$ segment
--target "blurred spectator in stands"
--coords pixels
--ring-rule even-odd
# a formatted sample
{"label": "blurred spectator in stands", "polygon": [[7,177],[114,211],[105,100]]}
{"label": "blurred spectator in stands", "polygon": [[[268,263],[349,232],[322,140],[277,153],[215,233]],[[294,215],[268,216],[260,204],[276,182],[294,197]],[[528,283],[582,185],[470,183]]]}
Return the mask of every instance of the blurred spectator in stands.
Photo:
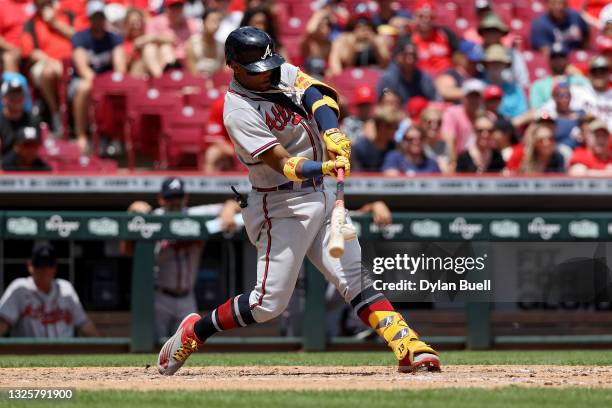
{"label": "blurred spectator in stands", "polygon": [[436,76],[441,73],[446,71],[452,67],[452,56],[459,46],[459,38],[447,27],[442,27],[434,26],[433,21],[435,17],[432,0],[419,0],[416,5],[415,10],[415,16],[416,22],[412,36],[412,41],[416,46],[418,58],[418,67],[432,76]]}
{"label": "blurred spectator in stands", "polygon": [[51,124],[51,129],[59,136],[63,135],[62,119],[59,104],[59,81],[63,80],[64,72],[63,61],[70,60],[72,49],[70,40],[74,34],[74,30],[71,26],[70,17],[64,12],[60,12],[56,3],[51,0],[35,0],[36,13],[25,25],[21,45],[21,50],[24,58],[29,58],[31,65],[30,76],[35,86],[40,90],[50,114]]}
{"label": "blurred spectator in stands", "polygon": [[184,11],[186,16],[191,18],[198,19],[202,18],[205,11],[203,0],[187,0],[185,4],[185,9]]}
{"label": "blurred spectator in stands", "polygon": [[447,146],[442,137],[441,131],[442,117],[442,111],[435,107],[429,106],[422,111],[419,125],[423,130],[425,138],[425,142],[424,151],[427,156],[435,160],[443,173],[446,173],[448,169],[448,155]]}
{"label": "blurred spectator in stands", "polygon": [[2,158],[2,169],[5,171],[47,171],[51,170],[48,164],[43,161],[39,154],[42,142],[39,129],[32,126],[28,126],[20,129],[13,145],[13,149]]}
{"label": "blurred spectator in stands", "polygon": [[572,95],[570,89],[570,85],[566,82],[560,82],[555,85],[553,89],[553,99],[545,104],[536,114],[542,115],[548,114],[555,122],[555,139],[560,148],[566,147],[562,152],[568,159],[572,151],[578,144],[578,136],[580,132],[579,125],[579,120],[584,114],[584,110],[572,110],[571,105]]}
{"label": "blurred spectator in stands", "polygon": [[550,49],[554,43],[560,42],[570,50],[589,48],[589,28],[587,24],[578,12],[568,7],[568,0],[548,0],[548,12],[534,20],[531,27],[530,42],[533,49],[541,51],[548,55]]}
{"label": "blurred spectator in stands", "polygon": [[399,39],[393,51],[393,61],[385,71],[377,87],[377,93],[380,97],[385,89],[390,89],[395,91],[401,96],[401,104],[404,105],[411,97],[420,96],[424,97],[428,100],[435,100],[437,96],[435,86],[431,76],[418,68],[416,64],[417,60],[417,51],[415,46],[407,35]]}
{"label": "blurred spectator in stands", "polygon": [[476,79],[469,79],[463,83],[462,88],[463,98],[461,104],[452,106],[445,109],[442,118],[441,131],[442,137],[446,144],[449,157],[449,167],[453,169],[456,162],[457,154],[464,151],[473,144],[475,136],[474,127],[474,123],[481,108],[483,100],[484,83]]}
{"label": "blurred spectator in stands", "polygon": [[355,114],[345,118],[342,123],[342,129],[345,134],[354,144],[362,133],[364,125],[372,118],[373,109],[376,102],[376,98],[375,91],[371,85],[360,85],[354,91],[350,104],[355,108]]}
{"label": "blurred spectator in stands", "polygon": [[[20,73],[16,72],[4,71],[2,74],[2,79],[0,83],[9,82],[16,80],[20,83],[24,92],[25,99],[24,102],[24,107],[23,107],[26,112],[31,113],[33,105],[32,100],[31,93],[29,88],[28,81],[25,76]],[[0,111],[3,107],[2,99],[0,97]]]}
{"label": "blurred spectator in stands", "polygon": [[331,50],[332,45],[331,38],[331,17],[326,8],[315,12],[311,17],[306,26],[306,29],[300,41],[300,49],[303,60],[304,70],[311,75],[322,78],[325,74],[328,64],[328,60]]}
{"label": "blurred spectator in stands", "polygon": [[507,78],[508,69],[511,65],[511,60],[506,49],[502,45],[496,44],[488,47],[485,51],[485,75],[488,83],[500,86],[503,91],[503,95],[501,104],[498,110],[500,114],[513,118],[526,112],[528,108],[526,98],[521,87]]}
{"label": "blurred spectator in stands", "polygon": [[4,335],[10,330],[11,337],[63,338],[78,336],[99,336],[98,330],[85,312],[77,294],[71,283],[65,280],[55,278],[57,271],[57,261],[54,247],[48,243],[36,243],[32,250],[32,254],[27,266],[30,276],[26,278],[18,278],[12,281],[6,289],[0,299],[0,336]]}
{"label": "blurred spectator in stands", "polygon": [[479,23],[475,25],[470,25],[462,34],[462,39],[468,41],[473,42],[480,45],[483,43],[483,39],[479,31],[480,25],[482,22],[489,14],[494,13],[491,2],[488,0],[476,0],[474,3],[476,15],[476,21]]}
{"label": "blurred spectator in stands", "polygon": [[[143,78],[148,74],[152,74],[145,65],[143,57],[143,50],[146,45],[150,43],[155,43],[155,36],[145,33],[146,21],[146,16],[143,10],[136,8],[129,8],[126,12],[123,24],[124,47],[126,56],[127,66],[127,72],[136,77]],[[155,72],[160,72],[163,68],[156,63],[152,71]]]}
{"label": "blurred spectator in stands", "polygon": [[389,176],[408,175],[413,175],[419,173],[439,173],[440,170],[435,160],[429,157],[425,153],[425,134],[422,128],[415,126],[411,126],[406,132],[397,149],[386,154],[382,167],[384,174]]}
{"label": "blurred spectator in stands", "polygon": [[497,118],[494,124],[493,137],[495,144],[495,149],[501,153],[503,159],[507,162],[511,156],[515,146],[519,144],[516,128],[513,126],[512,122],[504,118]]}
{"label": "blurred spectator in stands", "polygon": [[500,172],[505,168],[505,163],[499,151],[495,149],[495,140],[493,139],[494,123],[488,115],[481,113],[475,118],[474,125],[475,139],[474,143],[470,146],[457,157],[456,173],[483,173]]}
{"label": "blurred spectator in stands", "polygon": [[383,38],[377,34],[369,16],[363,15],[357,15],[352,18],[347,27],[347,30],[341,34],[333,41],[329,58],[329,64],[328,75],[340,75],[344,69],[354,67],[372,67],[385,68],[389,63],[390,57],[388,49]]}
{"label": "blurred spectator in stands", "polygon": [[591,26],[596,28],[600,28],[600,17],[601,13],[605,10],[606,5],[610,4],[609,0],[569,0],[569,5],[577,10],[585,21]]}
{"label": "blurred spectator in stands", "polygon": [[565,170],[565,162],[562,154],[558,150],[555,141],[553,129],[550,125],[541,123],[534,123],[527,128],[523,140],[523,148],[515,148],[507,164],[507,169],[511,171],[517,171],[522,174],[557,173],[563,173]]}
{"label": "blurred spectator in stands", "polygon": [[[87,14],[86,7],[89,0],[59,0],[59,12],[67,14],[73,16],[72,25],[76,32],[85,30],[90,27],[90,22]],[[142,1],[146,2],[148,0],[134,0],[137,1]]]}
{"label": "blurred spectator in stands", "polygon": [[610,133],[607,126],[603,121],[596,119],[589,124],[589,133],[586,139],[586,147],[580,147],[576,149],[570,160],[570,164],[569,175],[577,175],[612,176],[612,151],[610,141]]}
{"label": "blurred spectator in stands", "polygon": [[0,93],[2,97],[2,111],[0,115],[0,151],[1,155],[5,155],[13,150],[13,145],[20,131],[25,127],[34,126],[34,122],[32,116],[25,109],[25,87],[20,81],[14,78],[14,79],[3,82],[0,88]]}
{"label": "blurred spectator in stands", "polygon": [[388,106],[380,106],[375,109],[373,121],[374,126],[368,127],[364,127],[364,132],[357,142],[353,145],[352,154],[354,161],[354,167],[356,171],[366,171],[375,172],[380,171],[386,154],[395,148],[394,134],[402,118],[401,112]]}
{"label": "blurred spectator in stands", "polygon": [[486,86],[483,92],[484,110],[488,113],[497,118],[510,119],[501,113],[499,109],[501,105],[504,93],[501,87],[495,84],[491,84]]}
{"label": "blurred spectator in stands", "polygon": [[612,87],[610,87],[610,64],[607,58],[601,56],[597,56],[589,63],[589,74],[590,86],[583,88],[574,87],[571,91],[572,93],[572,100],[574,100],[577,107],[584,109],[584,111],[598,118],[606,123],[609,129],[612,129]]}
{"label": "blurred spectator in stands", "polygon": [[279,39],[277,23],[270,9],[265,6],[257,6],[259,7],[248,8],[245,12],[239,27],[248,26],[252,26],[268,33],[274,42],[276,52],[282,55],[286,61],[290,62],[288,56],[283,47],[282,41]]}
{"label": "blurred spectator in stands", "polygon": [[461,87],[464,81],[471,78],[484,79],[483,73],[479,68],[480,64],[484,58],[484,54],[481,46],[475,43],[467,41],[461,41],[458,51],[453,54],[453,67],[435,78],[435,83],[437,92],[444,101],[454,102],[459,103],[462,97]]}
{"label": "blurred spectator in stands", "polygon": [[155,77],[160,77],[165,69],[181,67],[185,62],[187,54],[186,51],[186,45],[191,36],[199,32],[201,27],[198,21],[184,15],[184,8],[185,0],[164,0],[165,9],[163,13],[150,19],[147,23],[146,28],[147,34],[155,37],[155,42],[150,42],[145,45],[143,51],[143,56],[145,64],[149,72]]}
{"label": "blurred spectator in stands", "polygon": [[219,28],[223,15],[219,10],[208,8],[202,17],[203,25],[203,30],[201,34],[197,33],[192,36],[187,44],[187,67],[193,75],[205,75],[210,76],[224,67],[224,44],[218,42],[215,38],[215,34]]}
{"label": "blurred spectator in stands", "polygon": [[20,39],[23,31],[23,27],[26,22],[32,15],[34,11],[31,0],[3,0],[0,4],[0,53],[3,70],[13,72],[19,72],[19,67],[21,55],[20,46]]}
{"label": "blurred spectator in stands", "polygon": [[[194,291],[205,242],[200,240],[186,241],[175,241],[163,240],[156,242],[155,249],[155,329],[156,339],[172,335],[186,314],[197,312],[196,296]],[[135,201],[128,208],[129,213],[162,215],[217,216],[216,220],[211,223],[207,223],[207,229],[212,234],[220,232],[232,234],[242,225],[242,218],[237,215],[241,210],[237,202],[231,199],[222,204],[214,204],[188,207],[189,195],[186,191],[184,181],[177,177],[169,177],[163,181],[158,197],[159,208],[152,210],[148,203],[141,201]],[[123,240],[120,244],[121,252],[127,256],[132,256],[134,249],[133,242]]]}
{"label": "blurred spectator in stands", "polygon": [[530,94],[530,105],[533,110],[541,107],[552,98],[552,90],[555,83],[563,81],[567,82],[573,86],[588,86],[589,83],[587,79],[581,75],[574,74],[570,74],[568,56],[570,51],[561,43],[555,43],[550,47],[549,57],[550,67],[552,75],[535,81],[531,87]]}
{"label": "blurred spectator in stands", "polygon": [[603,55],[608,58],[609,63],[612,63],[612,3],[603,9],[600,15],[598,28],[601,30],[595,41],[595,49]]}
{"label": "blurred spectator in stands", "polygon": [[390,25],[402,31],[410,22],[411,14],[408,10],[404,9],[397,3],[393,0],[380,0],[376,1],[365,1],[358,4],[355,11],[370,15],[375,28],[377,28],[383,25]]}
{"label": "blurred spectator in stands", "polygon": [[91,0],[87,5],[87,14],[90,20],[91,28],[77,33],[72,37],[74,75],[68,87],[68,93],[73,105],[73,113],[77,143],[83,154],[89,153],[89,143],[88,139],[90,96],[93,83],[96,75],[113,70],[122,73],[126,73],[126,60],[122,37],[106,30],[106,21],[104,13],[104,2],[97,0]]}
{"label": "blurred spectator in stands", "polygon": [[396,90],[389,88],[384,88],[378,97],[378,106],[388,106],[392,108],[397,110],[401,110],[402,106],[402,99],[400,95]]}
{"label": "blurred spectator in stands", "polygon": [[205,0],[205,10],[209,8],[220,10],[223,16],[220,26],[214,38],[221,44],[225,44],[225,41],[231,32],[237,28],[238,28],[243,16],[243,9],[236,9],[230,8],[232,1],[230,0]]}
{"label": "blurred spectator in stands", "polygon": [[512,37],[508,36],[509,30],[498,15],[493,13],[488,13],[480,23],[478,28],[478,32],[482,39],[482,45],[484,49],[496,44],[504,46],[506,48],[511,61],[510,70],[511,74],[510,81],[515,82],[522,87],[530,86],[530,81],[529,72],[523,55],[515,45]]}

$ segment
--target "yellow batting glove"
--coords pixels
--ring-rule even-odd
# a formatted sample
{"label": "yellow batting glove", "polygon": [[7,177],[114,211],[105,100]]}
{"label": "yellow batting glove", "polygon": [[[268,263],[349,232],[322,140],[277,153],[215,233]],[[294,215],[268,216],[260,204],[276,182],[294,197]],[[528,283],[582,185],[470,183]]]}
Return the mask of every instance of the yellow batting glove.
{"label": "yellow batting glove", "polygon": [[327,129],[323,134],[323,138],[326,145],[327,150],[330,154],[331,157],[339,156],[343,156],[350,160],[351,152],[351,143],[349,139],[337,128]]}
{"label": "yellow batting glove", "polygon": [[345,172],[345,178],[348,178],[350,175],[350,163],[349,159],[343,156],[338,156],[333,160],[329,160],[322,163],[322,171],[324,175],[336,177],[337,175],[336,169],[340,168],[344,168]]}

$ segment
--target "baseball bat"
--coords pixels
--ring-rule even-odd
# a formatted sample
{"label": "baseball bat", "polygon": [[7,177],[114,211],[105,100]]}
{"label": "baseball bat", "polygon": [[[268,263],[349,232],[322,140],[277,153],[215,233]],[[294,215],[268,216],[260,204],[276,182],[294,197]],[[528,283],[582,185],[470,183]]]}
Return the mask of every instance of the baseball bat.
{"label": "baseball bat", "polygon": [[331,232],[329,246],[329,252],[332,257],[339,258],[344,254],[344,237],[342,232],[342,228],[346,221],[345,218],[344,191],[344,169],[340,167],[337,171],[337,195],[335,205],[331,217]]}

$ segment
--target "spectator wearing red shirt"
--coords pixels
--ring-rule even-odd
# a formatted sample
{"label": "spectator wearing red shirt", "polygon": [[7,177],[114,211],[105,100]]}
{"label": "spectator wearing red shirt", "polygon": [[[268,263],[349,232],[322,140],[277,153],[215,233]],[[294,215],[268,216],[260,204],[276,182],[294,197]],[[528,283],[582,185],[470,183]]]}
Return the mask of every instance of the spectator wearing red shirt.
{"label": "spectator wearing red shirt", "polygon": [[589,124],[589,132],[586,139],[587,147],[581,147],[576,149],[570,160],[570,164],[569,175],[587,175],[608,176],[612,175],[612,153],[610,145],[610,134],[605,123],[600,120],[596,119]]}
{"label": "spectator wearing red shirt", "polygon": [[19,72],[19,63],[21,55],[20,48],[20,40],[25,22],[33,15],[34,9],[31,0],[0,0],[0,53],[4,71]]}
{"label": "spectator wearing red shirt", "polygon": [[70,60],[72,49],[71,38],[75,31],[70,24],[70,17],[64,12],[60,12],[56,3],[51,0],[35,0],[36,14],[24,25],[24,32],[21,39],[21,49],[23,57],[29,58],[31,63],[30,75],[34,84],[40,91],[46,103],[50,113],[52,130],[59,135],[63,134],[61,115],[59,109],[58,86],[63,76],[63,60]]}
{"label": "spectator wearing red shirt", "polygon": [[452,56],[454,51],[458,49],[459,40],[455,34],[449,29],[445,27],[437,27],[433,25],[434,13],[432,4],[430,0],[426,0],[418,2],[415,10],[416,25],[412,37],[412,41],[415,45],[417,49],[418,61],[418,68],[434,76],[447,70],[452,67]]}
{"label": "spectator wearing red shirt", "polygon": [[565,172],[565,162],[562,154],[558,151],[555,140],[554,131],[554,127],[544,121],[539,121],[529,126],[525,133],[523,141],[523,145],[519,145],[514,148],[511,156],[506,165],[507,170],[524,174],[561,173]]}

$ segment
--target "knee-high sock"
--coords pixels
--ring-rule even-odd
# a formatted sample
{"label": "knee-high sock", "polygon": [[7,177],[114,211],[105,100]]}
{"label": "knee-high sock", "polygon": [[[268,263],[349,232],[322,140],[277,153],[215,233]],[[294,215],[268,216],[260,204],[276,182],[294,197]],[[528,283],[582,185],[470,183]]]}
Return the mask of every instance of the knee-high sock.
{"label": "knee-high sock", "polygon": [[194,328],[195,335],[202,342],[215,333],[240,327],[243,327],[256,322],[250,310],[249,299],[247,295],[242,294],[235,297],[231,298],[195,323]]}
{"label": "knee-high sock", "polygon": [[409,336],[417,336],[409,328],[401,315],[394,308],[384,295],[370,286],[363,291],[352,300],[351,304],[362,322],[376,331],[386,342],[400,360],[405,356],[406,350],[400,344],[402,340]]}

